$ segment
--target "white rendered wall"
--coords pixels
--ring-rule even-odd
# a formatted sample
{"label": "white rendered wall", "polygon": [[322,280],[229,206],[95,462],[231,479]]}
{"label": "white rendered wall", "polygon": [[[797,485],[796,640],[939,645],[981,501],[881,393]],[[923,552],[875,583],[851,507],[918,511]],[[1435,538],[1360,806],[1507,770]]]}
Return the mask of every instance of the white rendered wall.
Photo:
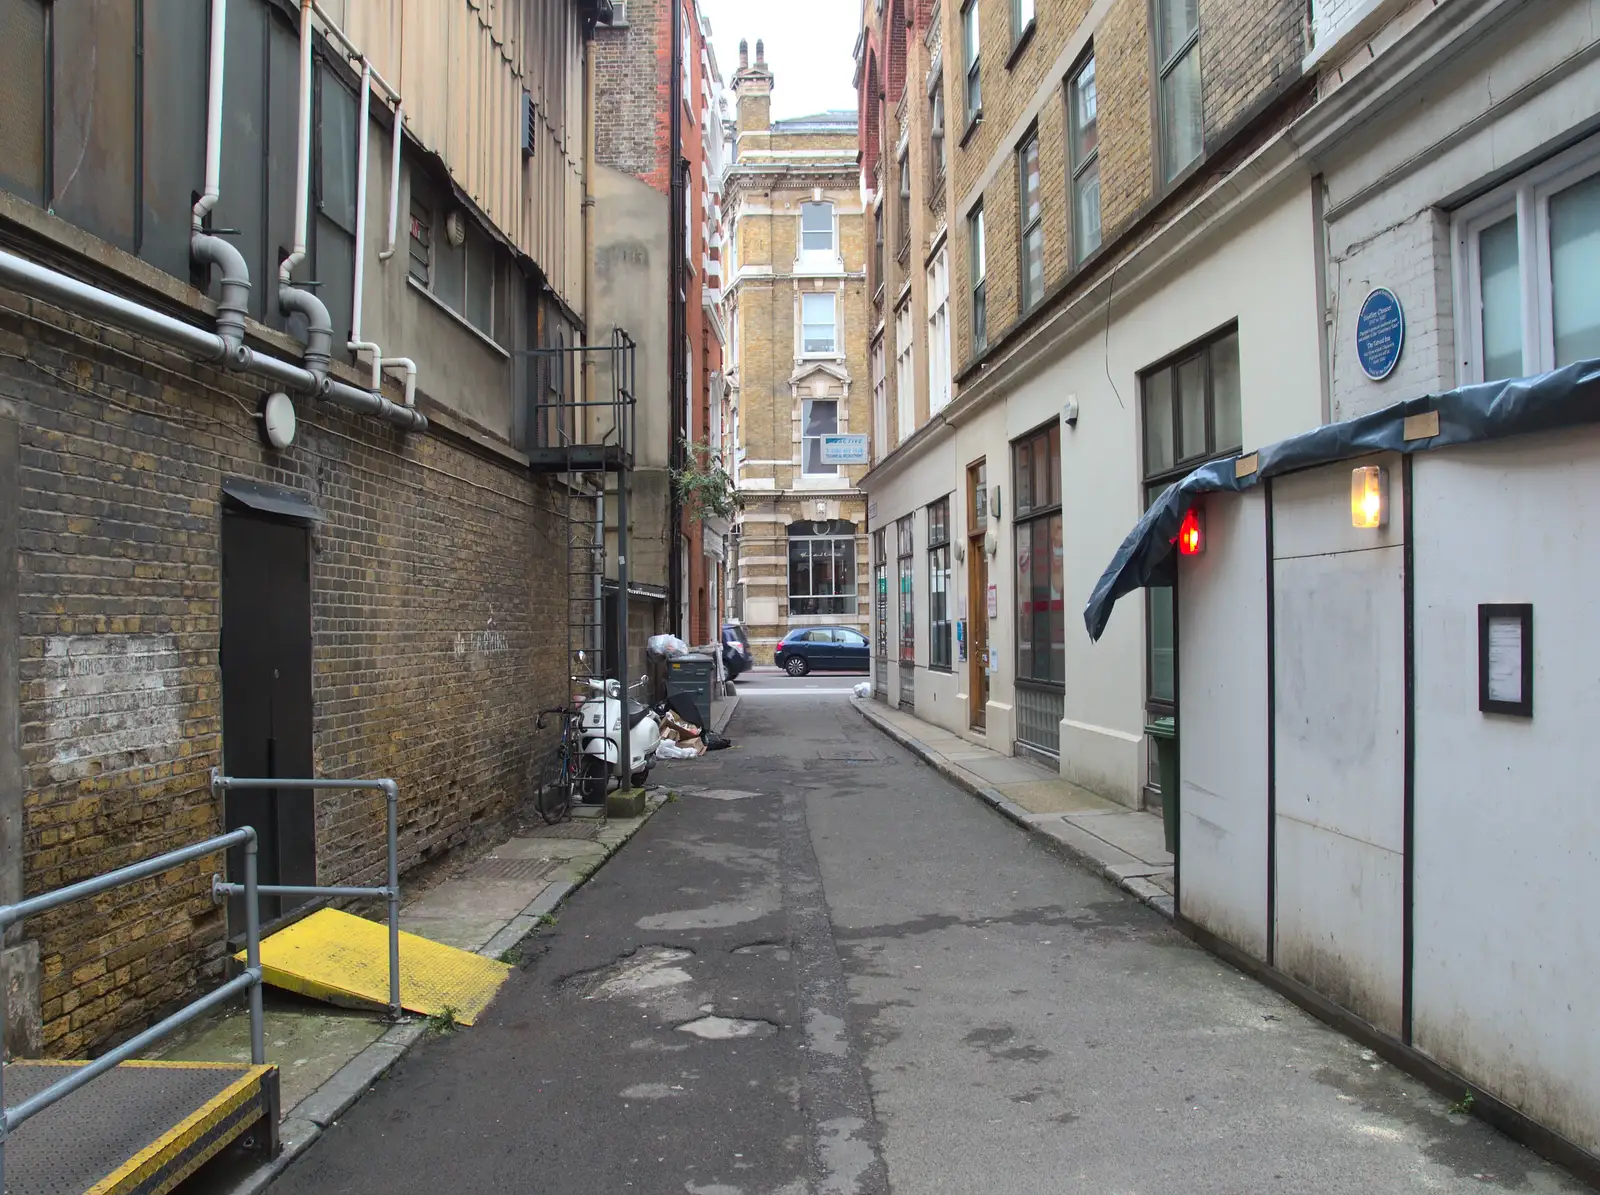
{"label": "white rendered wall", "polygon": [[1265,497],[1260,487],[1240,495],[1214,494],[1204,498],[1206,549],[1199,557],[1181,558],[1178,592],[1179,629],[1180,797],[1179,913],[1260,959],[1267,957],[1267,642]]}
{"label": "white rendered wall", "polygon": [[[1416,688],[1414,1041],[1418,1048],[1590,1151],[1600,1150],[1600,1029],[1595,1016],[1600,947],[1593,911],[1600,903],[1600,808],[1595,805],[1596,740],[1600,737],[1600,625],[1594,614],[1600,570],[1600,432],[1585,431],[1420,455],[1415,464]],[[1477,604],[1526,601],[1533,605],[1534,661],[1533,718],[1481,714],[1478,709]]]}
{"label": "white rendered wall", "polygon": [[[1276,856],[1276,966],[1386,1031],[1399,1033],[1401,1008],[1404,773],[1404,668],[1403,507],[1398,458],[1389,457],[1329,466],[1274,481]],[[1350,470],[1359,463],[1380,463],[1389,466],[1390,523],[1377,531],[1359,531],[1350,526]]]}
{"label": "white rendered wall", "polygon": [[1298,180],[1261,206],[1253,219],[1241,219],[1215,242],[1195,247],[1161,282],[1116,294],[1110,323],[1083,329],[1082,338],[1049,367],[1018,387],[1008,401],[1007,434],[1014,437],[1056,416],[1068,394],[1077,398],[1082,413],[1076,428],[1062,428],[1065,593],[1067,611],[1065,716],[1062,726],[1062,772],[1068,779],[1136,807],[1145,773],[1145,605],[1136,593],[1119,602],[1099,643],[1090,643],[1080,616],[1094,585],[1143,508],[1139,372],[1234,320],[1238,324],[1244,445],[1246,451],[1310,429],[1321,423],[1322,379],[1316,277],[1316,234],[1310,183]]}

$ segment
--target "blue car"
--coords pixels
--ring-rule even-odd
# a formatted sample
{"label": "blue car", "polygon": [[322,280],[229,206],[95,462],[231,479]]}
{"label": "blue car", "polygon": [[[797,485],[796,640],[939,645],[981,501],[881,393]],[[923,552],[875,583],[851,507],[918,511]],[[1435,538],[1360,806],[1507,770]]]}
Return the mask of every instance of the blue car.
{"label": "blue car", "polygon": [[868,672],[870,668],[870,644],[868,638],[854,629],[842,627],[811,627],[795,629],[788,633],[775,651],[774,663],[792,676],[803,676],[813,671],[833,671]]}

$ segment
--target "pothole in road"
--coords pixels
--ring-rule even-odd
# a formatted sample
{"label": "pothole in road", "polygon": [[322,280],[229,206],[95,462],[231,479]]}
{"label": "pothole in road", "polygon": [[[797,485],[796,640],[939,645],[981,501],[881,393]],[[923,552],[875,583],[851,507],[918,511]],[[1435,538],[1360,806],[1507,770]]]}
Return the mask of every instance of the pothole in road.
{"label": "pothole in road", "polygon": [[731,952],[735,955],[765,957],[770,957],[780,961],[787,961],[790,957],[790,951],[785,943],[779,942],[758,942],[736,948]]}
{"label": "pothole in road", "polygon": [[715,1014],[708,1014],[677,1026],[677,1030],[705,1039],[719,1041],[769,1037],[778,1033],[778,1026],[771,1021],[743,1018],[733,1018]]}
{"label": "pothole in road", "polygon": [[[680,964],[693,957],[693,951],[671,948],[657,948],[636,954],[615,965],[606,978],[585,995],[585,999],[623,997],[644,994],[689,983],[692,977]],[[592,983],[597,976],[591,975],[588,981]]]}

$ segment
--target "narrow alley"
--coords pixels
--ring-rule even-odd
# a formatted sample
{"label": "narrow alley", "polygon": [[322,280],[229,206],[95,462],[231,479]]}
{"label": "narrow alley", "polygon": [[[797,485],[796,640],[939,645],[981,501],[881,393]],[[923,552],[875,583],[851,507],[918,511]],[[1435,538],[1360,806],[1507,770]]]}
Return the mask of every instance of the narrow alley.
{"label": "narrow alley", "polygon": [[630,1192],[741,1195],[1135,1192],[1147,1195],[1259,1192],[1581,1191],[1574,1181],[1188,942],[1155,911],[1064,859],[953,786],[865,722],[844,696],[823,686],[779,692],[769,684],[760,699],[743,701],[729,728],[735,749],[663,767],[657,776],[678,794],[523,949],[519,969],[475,1028],[432,1037],[397,1066],[273,1186],[282,1195],[438,1192]]}

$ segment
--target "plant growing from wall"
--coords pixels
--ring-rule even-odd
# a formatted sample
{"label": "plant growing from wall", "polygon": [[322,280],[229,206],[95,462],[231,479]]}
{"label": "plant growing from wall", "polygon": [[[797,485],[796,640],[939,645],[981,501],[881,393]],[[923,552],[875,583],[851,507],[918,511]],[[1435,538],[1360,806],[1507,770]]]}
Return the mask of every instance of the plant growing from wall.
{"label": "plant growing from wall", "polygon": [[674,489],[687,517],[698,521],[710,518],[731,519],[744,506],[732,479],[708,444],[684,439],[683,444],[685,467],[671,472]]}

